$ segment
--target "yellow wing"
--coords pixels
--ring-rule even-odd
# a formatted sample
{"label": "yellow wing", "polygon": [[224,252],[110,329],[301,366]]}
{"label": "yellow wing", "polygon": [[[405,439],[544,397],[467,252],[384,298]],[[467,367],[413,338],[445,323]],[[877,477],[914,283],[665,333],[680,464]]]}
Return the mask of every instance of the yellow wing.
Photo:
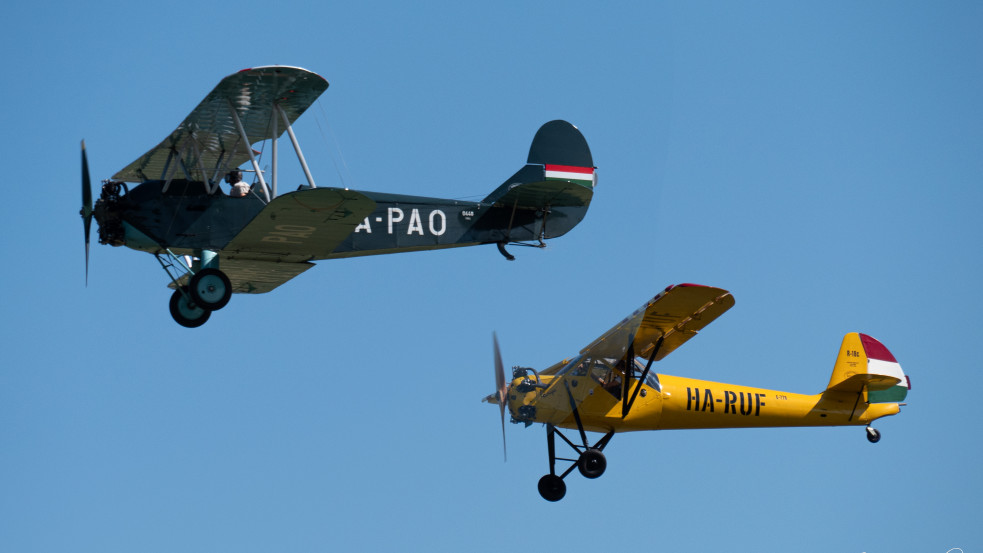
{"label": "yellow wing", "polygon": [[581,351],[582,355],[594,358],[620,359],[625,356],[629,344],[633,343],[635,356],[649,358],[661,337],[662,341],[654,360],[660,360],[673,351],[734,305],[735,301],[729,292],[719,288],[690,284],[671,285],[602,335]]}

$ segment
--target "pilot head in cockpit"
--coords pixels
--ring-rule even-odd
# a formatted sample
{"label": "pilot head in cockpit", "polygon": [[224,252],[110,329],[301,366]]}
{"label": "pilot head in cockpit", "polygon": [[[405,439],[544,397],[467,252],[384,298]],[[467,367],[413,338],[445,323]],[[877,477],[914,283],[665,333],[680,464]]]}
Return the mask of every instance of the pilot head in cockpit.
{"label": "pilot head in cockpit", "polygon": [[250,193],[250,186],[242,180],[242,173],[238,170],[233,170],[226,175],[226,181],[231,185],[230,196],[233,197],[244,197]]}

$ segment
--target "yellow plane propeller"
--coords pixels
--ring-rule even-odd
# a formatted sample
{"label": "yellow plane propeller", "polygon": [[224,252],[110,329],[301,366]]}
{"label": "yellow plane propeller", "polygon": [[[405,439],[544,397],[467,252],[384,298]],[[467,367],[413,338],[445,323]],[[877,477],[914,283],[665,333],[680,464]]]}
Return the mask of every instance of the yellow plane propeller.
{"label": "yellow plane propeller", "polygon": [[[873,420],[899,412],[911,383],[890,351],[874,338],[857,332],[845,335],[828,386],[819,394],[807,395],[658,374],[651,371],[652,364],[666,356],[735,304],[732,296],[724,289],[690,284],[671,285],[574,356],[541,371],[525,367],[514,367],[511,382],[506,382],[497,337],[493,336],[496,371],[496,392],[483,399],[500,407],[504,437],[504,412],[507,407],[513,423],[545,423],[550,471],[539,480],[539,493],[550,502],[562,499],[567,491],[564,478],[576,468],[586,479],[602,476],[607,465],[603,451],[615,433],[646,430],[721,428],[836,426],[865,426],[868,440],[876,444],[881,434],[869,425]],[[577,454],[575,458],[557,457],[555,445],[557,435]],[[579,441],[572,441],[558,429],[578,430]],[[603,432],[603,437],[591,445],[586,432]],[[556,461],[572,463],[558,475]]]}

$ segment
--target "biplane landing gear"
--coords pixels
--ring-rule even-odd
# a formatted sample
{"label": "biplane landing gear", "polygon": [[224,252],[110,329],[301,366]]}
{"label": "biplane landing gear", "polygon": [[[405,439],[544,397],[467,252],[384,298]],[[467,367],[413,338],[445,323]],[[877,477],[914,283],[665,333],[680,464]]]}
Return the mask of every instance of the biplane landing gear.
{"label": "biplane landing gear", "polygon": [[176,289],[172,295],[169,305],[171,314],[175,321],[182,326],[189,328],[195,328],[204,324],[210,317],[211,311],[203,308],[199,306],[191,299],[191,295],[186,288]]}
{"label": "biplane landing gear", "polygon": [[232,289],[230,279],[221,271],[214,268],[206,268],[198,271],[190,278],[189,287],[191,298],[195,304],[209,311],[216,311],[227,305],[231,297]]}
{"label": "biplane landing gear", "polygon": [[[232,287],[230,280],[226,274],[213,266],[201,267],[204,263],[213,263],[217,266],[217,253],[206,251],[197,252],[202,262],[182,261],[170,250],[165,248],[164,253],[156,253],[155,257],[170,278],[176,290],[172,296],[169,305],[171,315],[178,324],[188,328],[195,328],[204,324],[209,318],[212,312],[220,309],[227,305],[231,297]],[[187,278],[187,285],[182,285],[183,278]],[[197,271],[193,267],[200,267]]]}
{"label": "biplane landing gear", "polygon": [[867,440],[871,443],[876,443],[880,441],[881,435],[879,431],[867,425],[866,432]]}

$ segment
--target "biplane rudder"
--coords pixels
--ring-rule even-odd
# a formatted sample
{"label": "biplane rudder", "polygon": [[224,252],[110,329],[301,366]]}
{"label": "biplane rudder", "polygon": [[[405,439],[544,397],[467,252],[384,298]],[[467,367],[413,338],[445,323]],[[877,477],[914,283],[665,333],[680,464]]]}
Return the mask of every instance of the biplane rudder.
{"label": "biplane rudder", "polygon": [[867,403],[894,403],[904,401],[910,388],[910,381],[893,354],[880,342],[872,337],[861,333],[850,333],[844,336],[827,389],[831,391],[867,393]]}
{"label": "biplane rudder", "polygon": [[[563,184],[574,184],[582,188],[573,194],[561,194],[565,202],[571,202],[586,207],[589,203],[596,181],[596,173],[591,153],[583,134],[571,123],[561,120],[555,120],[546,123],[539,128],[532,142],[527,159],[527,164],[518,171],[484,199],[487,204],[501,201],[518,187],[535,183],[546,183],[538,187],[539,191],[555,188]],[[542,197],[542,193],[533,195]]]}

